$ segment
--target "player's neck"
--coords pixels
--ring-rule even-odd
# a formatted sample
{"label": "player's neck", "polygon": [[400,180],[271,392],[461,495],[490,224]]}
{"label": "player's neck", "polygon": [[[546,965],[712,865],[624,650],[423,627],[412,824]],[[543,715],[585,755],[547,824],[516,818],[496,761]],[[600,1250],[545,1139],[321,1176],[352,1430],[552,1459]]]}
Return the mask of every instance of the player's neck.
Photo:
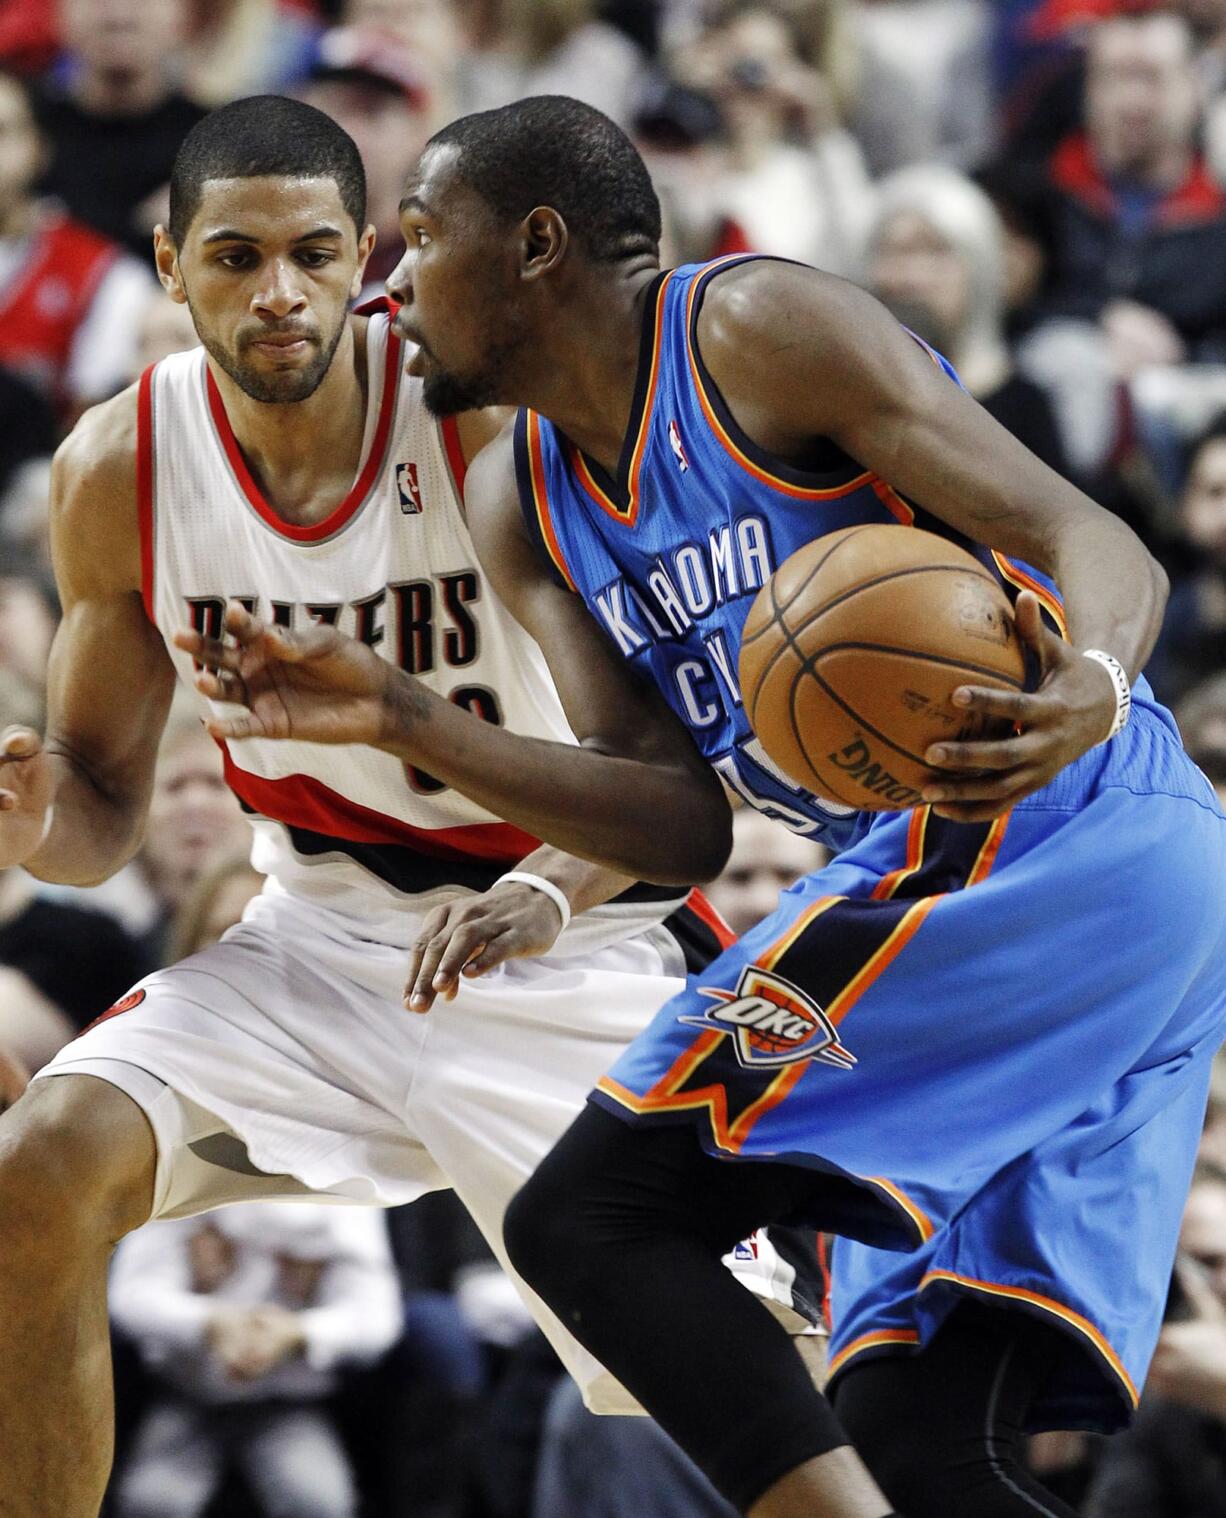
{"label": "player's neck", "polygon": [[222,398],[230,428],[251,473],[271,510],[294,525],[310,525],[326,518],[346,496],[358,471],[365,428],[367,392],[365,324],[348,322],[324,380],[307,400],[276,406],[252,400],[210,359],[210,367]]}
{"label": "player's neck", "polygon": [[555,330],[537,348],[550,359],[534,377],[526,404],[555,423],[573,443],[611,473],[616,473],[631,417],[638,380],[644,306],[659,267],[644,260],[628,263],[613,276],[593,276],[591,287],[580,290],[569,309],[560,314]]}

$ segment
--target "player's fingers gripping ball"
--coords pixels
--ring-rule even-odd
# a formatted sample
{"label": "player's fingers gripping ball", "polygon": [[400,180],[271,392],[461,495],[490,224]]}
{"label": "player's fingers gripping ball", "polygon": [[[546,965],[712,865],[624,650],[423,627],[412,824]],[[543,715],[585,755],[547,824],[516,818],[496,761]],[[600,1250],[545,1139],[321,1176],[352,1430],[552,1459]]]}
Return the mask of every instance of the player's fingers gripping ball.
{"label": "player's fingers gripping ball", "polygon": [[923,787],[940,778],[923,758],[931,744],[944,740],[972,741],[1006,736],[1009,723],[952,705],[952,692],[964,685],[1023,690],[1026,666],[1008,598],[988,570],[967,552],[935,534],[896,525],[860,525],[826,534],[787,558],[758,594],[744,627],[738,668],[748,718],[771,759],[800,785],[818,795],[867,810],[899,810],[920,804]]}

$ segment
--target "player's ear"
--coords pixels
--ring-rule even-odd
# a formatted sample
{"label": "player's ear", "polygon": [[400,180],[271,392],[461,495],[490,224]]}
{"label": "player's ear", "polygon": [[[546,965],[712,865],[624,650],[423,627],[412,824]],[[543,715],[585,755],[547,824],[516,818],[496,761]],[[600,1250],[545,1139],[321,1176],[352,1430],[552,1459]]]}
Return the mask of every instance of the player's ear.
{"label": "player's ear", "polygon": [[553,207],[536,207],[521,224],[522,238],[521,252],[522,264],[521,269],[524,277],[533,279],[556,268],[565,254],[569,239],[568,229],[561,215]]}
{"label": "player's ear", "polygon": [[184,304],[187,299],[179,271],[177,249],[165,226],[159,223],[154,229],[154,259],[158,279],[169,296],[177,303]]}
{"label": "player's ear", "polygon": [[373,250],[377,239],[376,227],[367,224],[358,240],[358,260],[350,286],[350,299],[356,299],[364,286],[366,265]]}

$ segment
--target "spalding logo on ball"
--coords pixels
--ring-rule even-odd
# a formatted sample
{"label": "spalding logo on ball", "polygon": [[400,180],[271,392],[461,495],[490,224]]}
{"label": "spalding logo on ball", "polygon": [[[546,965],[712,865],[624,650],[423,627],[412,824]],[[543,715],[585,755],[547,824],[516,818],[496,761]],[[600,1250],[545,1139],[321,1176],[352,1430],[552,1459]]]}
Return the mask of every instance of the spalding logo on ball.
{"label": "spalding logo on ball", "polygon": [[853,526],[822,536],[787,559],[758,593],[744,627],[738,668],[748,718],[770,758],[800,785],[820,796],[866,810],[901,810],[920,804],[923,788],[938,777],[923,758],[930,745],[941,740],[965,741],[1007,735],[1009,723],[953,706],[952,692],[963,684],[1023,690],[1026,664],[1008,599],[996,579],[971,554],[935,534],[899,525]]}

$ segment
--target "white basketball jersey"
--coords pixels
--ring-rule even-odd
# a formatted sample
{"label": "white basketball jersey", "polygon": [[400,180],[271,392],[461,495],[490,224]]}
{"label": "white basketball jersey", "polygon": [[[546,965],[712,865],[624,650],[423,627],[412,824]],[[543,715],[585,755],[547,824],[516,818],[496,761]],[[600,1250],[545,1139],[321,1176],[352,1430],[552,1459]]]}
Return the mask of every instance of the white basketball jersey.
{"label": "white basketball jersey", "polygon": [[[464,464],[455,423],[434,419],[422,401],[421,381],[405,374],[402,345],[379,314],[367,324],[368,409],[361,461],[352,490],[324,520],[307,527],[286,523],[268,506],[242,458],[202,348],[165,358],[142,379],[139,410],[141,519],[146,610],[162,632],[183,681],[193,682],[192,660],[169,641],[184,625],[217,634],[226,598],[239,599],[263,618],[301,629],[315,619],[334,625],[414,675],[443,697],[520,734],[574,743],[539,649],[492,593],[478,561],[459,506]],[[399,942],[410,916],[460,890],[484,890],[537,842],[431,777],[374,748],[251,739],[226,745],[225,775],[256,828],[252,863],[285,888],[366,920],[372,938]],[[625,932],[659,921],[686,893],[638,888],[599,914]]]}

